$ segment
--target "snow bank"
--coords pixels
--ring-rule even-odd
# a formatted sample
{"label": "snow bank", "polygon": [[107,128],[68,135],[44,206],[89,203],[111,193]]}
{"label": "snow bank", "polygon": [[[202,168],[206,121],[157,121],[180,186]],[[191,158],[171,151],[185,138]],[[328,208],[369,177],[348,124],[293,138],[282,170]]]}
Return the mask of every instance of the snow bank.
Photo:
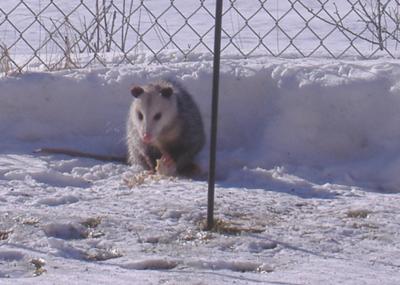
{"label": "snow bank", "polygon": [[[361,62],[301,60],[283,60],[263,58],[244,62],[231,59],[222,62],[218,157],[218,174],[221,183],[238,183],[246,187],[273,187],[277,177],[273,173],[287,173],[279,178],[289,188],[294,179],[306,178],[308,186],[335,183],[360,186],[382,191],[399,191],[400,179],[397,174],[400,170],[400,84],[397,79],[400,73],[400,64],[394,61],[382,60]],[[0,131],[2,135],[0,146],[4,153],[29,152],[36,147],[48,146],[77,148],[81,150],[120,155],[125,153],[124,138],[126,117],[131,99],[129,88],[133,83],[140,84],[162,77],[176,78],[192,93],[199,105],[208,131],[210,116],[212,65],[210,61],[196,61],[159,66],[142,64],[132,66],[76,71],[63,71],[55,73],[32,73],[0,79]],[[207,146],[198,159],[201,165],[206,168],[208,152]],[[260,169],[269,174],[260,176]]]}

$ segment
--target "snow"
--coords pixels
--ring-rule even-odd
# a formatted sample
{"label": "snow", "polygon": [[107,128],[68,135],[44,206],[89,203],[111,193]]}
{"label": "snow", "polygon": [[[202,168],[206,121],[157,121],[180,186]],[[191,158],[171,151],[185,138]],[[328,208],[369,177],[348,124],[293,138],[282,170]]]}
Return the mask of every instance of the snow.
{"label": "snow", "polygon": [[[2,284],[198,284],[360,284],[397,284],[400,279],[399,268],[400,204],[398,171],[400,167],[399,84],[400,65],[396,60],[350,61],[275,59],[266,57],[246,61],[227,58],[222,62],[215,215],[221,228],[216,232],[204,231],[207,202],[207,184],[204,178],[196,180],[170,177],[145,176],[137,183],[130,183],[139,170],[137,166],[57,155],[47,155],[32,153],[38,147],[62,147],[113,155],[125,155],[124,125],[131,99],[128,86],[148,82],[160,77],[175,77],[192,93],[201,110],[206,126],[210,124],[212,61],[204,60],[164,65],[139,65],[67,71],[30,73],[0,78],[0,117],[0,201],[1,221],[0,274]],[[206,173],[208,158],[208,145],[198,157],[198,163]]]}
{"label": "snow", "polygon": [[[117,156],[125,156],[125,123],[132,98],[128,89],[134,84],[143,84],[159,78],[174,78],[186,87],[199,105],[209,138],[212,68],[212,57],[201,44],[186,57],[169,46],[158,57],[165,65],[149,64],[155,59],[139,47],[134,65],[27,73],[0,78],[0,284],[13,284],[258,284],[400,284],[400,248],[400,128],[400,61],[383,58],[368,61],[352,60],[331,60],[324,58],[296,59],[298,53],[290,47],[285,53],[290,59],[278,59],[259,55],[244,61],[232,45],[224,51],[221,67],[220,106],[215,207],[217,230],[206,232],[208,144],[201,153],[197,162],[205,174],[196,179],[142,175],[139,167],[78,157],[39,154],[33,151],[43,147],[59,147]],[[32,22],[31,15],[21,4],[14,10],[15,1],[2,1],[1,9],[17,19],[16,27],[23,29]],[[244,21],[229,4],[225,6],[224,30],[231,35],[237,33]],[[278,23],[290,35],[296,35],[305,23],[294,10]],[[348,47],[348,40],[334,30],[325,41],[336,55]],[[320,43],[307,31],[296,36],[294,43],[308,53]],[[245,51],[251,50],[258,41],[249,30],[245,30],[232,42]],[[288,38],[277,30],[264,38],[278,54],[288,43]],[[205,33],[213,22],[203,8],[188,21]],[[197,41],[197,35],[185,28],[176,33],[176,41],[186,48]],[[264,5],[278,18],[287,12],[290,4],[283,1],[267,1]],[[36,47],[43,38],[43,28],[33,24],[23,36]],[[182,25],[181,16],[171,8],[161,22],[172,19],[166,27],[171,34]],[[32,55],[31,50],[21,42],[10,51],[17,63]],[[10,25],[3,23],[0,27],[1,40],[9,46],[18,36]],[[235,1],[243,15],[250,17],[257,7],[253,1]],[[156,51],[165,44],[151,30],[146,35],[145,42]],[[309,26],[325,36],[332,29],[311,18]],[[266,29],[263,12],[251,18],[252,27]],[[147,1],[146,5],[158,16],[164,11],[160,1]],[[184,1],[173,1],[189,16],[196,8]],[[360,50],[375,53],[369,45],[356,40],[352,44]],[[61,18],[58,10],[50,7],[42,18]],[[37,12],[44,5],[42,0],[25,0]],[[46,57],[55,57],[51,45],[37,53]],[[63,9],[70,10],[80,1],[75,0],[62,3]],[[349,9],[345,1],[337,1],[340,13]],[[356,25],[356,19],[353,13],[346,18],[348,26]],[[212,45],[212,32],[204,35],[204,43]],[[105,55],[107,61],[119,62],[117,54]],[[206,2],[203,6],[213,12],[215,1]],[[304,1],[310,7],[318,9],[317,1]],[[150,19],[143,19],[142,29],[151,25]],[[304,12],[297,1],[293,7]]]}

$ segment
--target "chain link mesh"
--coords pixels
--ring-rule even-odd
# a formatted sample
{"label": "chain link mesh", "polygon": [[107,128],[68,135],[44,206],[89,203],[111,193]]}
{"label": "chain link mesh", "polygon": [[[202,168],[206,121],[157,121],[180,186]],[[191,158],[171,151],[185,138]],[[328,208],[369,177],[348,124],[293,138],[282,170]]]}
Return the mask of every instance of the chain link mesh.
{"label": "chain link mesh", "polygon": [[[3,0],[0,6],[0,73],[6,73],[35,69],[54,70],[68,68],[80,68],[92,65],[103,65],[127,63],[133,64],[143,59],[145,55],[152,62],[162,63],[173,60],[189,60],[193,57],[206,54],[212,56],[215,1],[197,0],[190,1],[184,0],[147,1],[141,0],[72,0],[68,1],[54,0]],[[223,13],[222,56],[233,56],[247,58],[254,56],[267,55],[279,57],[330,57],[335,58],[356,57],[369,59],[380,56],[399,57],[398,49],[400,26],[399,0],[248,0],[244,1],[232,0],[225,0]]]}

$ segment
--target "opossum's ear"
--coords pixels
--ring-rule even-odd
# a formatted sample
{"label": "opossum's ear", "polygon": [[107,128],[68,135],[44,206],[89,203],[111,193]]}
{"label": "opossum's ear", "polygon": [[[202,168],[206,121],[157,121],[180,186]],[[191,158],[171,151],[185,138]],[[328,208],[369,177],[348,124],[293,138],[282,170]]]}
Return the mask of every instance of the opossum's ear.
{"label": "opossum's ear", "polygon": [[144,91],[145,90],[141,87],[136,85],[137,86],[133,86],[131,90],[131,94],[136,98],[138,98]]}
{"label": "opossum's ear", "polygon": [[163,97],[168,98],[173,94],[173,89],[170,87],[163,87],[160,91],[160,93]]}

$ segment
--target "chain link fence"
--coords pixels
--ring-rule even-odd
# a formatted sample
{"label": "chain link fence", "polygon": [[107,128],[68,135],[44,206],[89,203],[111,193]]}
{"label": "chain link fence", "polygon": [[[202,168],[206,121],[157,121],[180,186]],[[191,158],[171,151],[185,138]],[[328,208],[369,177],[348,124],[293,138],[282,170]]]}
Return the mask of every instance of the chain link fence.
{"label": "chain link fence", "polygon": [[[56,0],[2,0],[0,6],[0,73],[5,74],[37,69],[48,70],[127,63],[133,64],[144,61],[161,63],[175,61],[192,60],[212,56],[214,28],[214,17],[215,1],[197,0],[72,0],[68,1]],[[223,14],[222,47],[222,57],[246,58],[266,55],[295,58],[303,57],[360,58],[367,59],[384,56],[397,59],[400,55],[398,50],[400,26],[399,0],[225,0]]]}

